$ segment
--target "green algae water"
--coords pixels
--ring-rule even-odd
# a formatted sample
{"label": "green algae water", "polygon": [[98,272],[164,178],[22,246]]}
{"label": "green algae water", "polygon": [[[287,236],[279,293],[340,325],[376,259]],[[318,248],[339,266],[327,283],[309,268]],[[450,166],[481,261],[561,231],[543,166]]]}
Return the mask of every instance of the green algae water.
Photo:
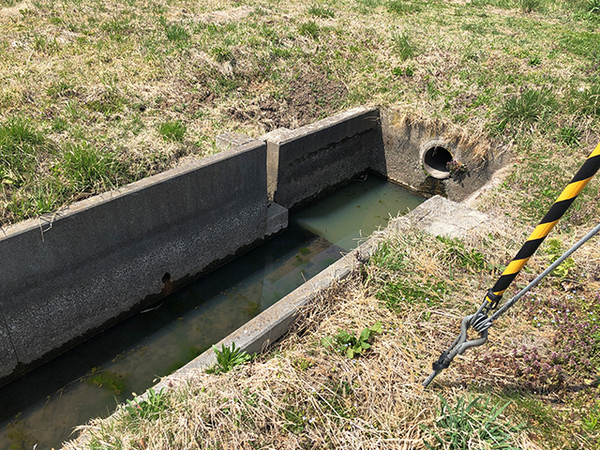
{"label": "green algae water", "polygon": [[380,227],[385,227],[389,219],[414,208],[424,200],[395,185],[372,176],[361,182],[353,182],[325,198],[291,215],[289,229],[271,240],[164,299],[161,303],[118,324],[16,381],[0,389],[0,449],[32,448],[37,443],[37,449],[59,448],[62,442],[71,438],[74,428],[92,418],[110,415],[117,405],[149,388],[160,378],[179,368],[337,260]]}

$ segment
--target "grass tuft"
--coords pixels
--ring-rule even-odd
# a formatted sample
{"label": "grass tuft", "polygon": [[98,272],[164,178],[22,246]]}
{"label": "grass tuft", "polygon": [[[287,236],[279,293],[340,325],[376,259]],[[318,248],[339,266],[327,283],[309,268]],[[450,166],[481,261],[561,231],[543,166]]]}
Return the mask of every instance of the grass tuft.
{"label": "grass tuft", "polygon": [[523,124],[532,124],[546,118],[553,112],[557,105],[556,99],[554,95],[550,90],[544,89],[537,90],[527,89],[519,95],[506,99],[500,110],[499,115],[502,127],[508,125],[517,126]]}
{"label": "grass tuft", "polygon": [[301,24],[298,28],[299,34],[316,39],[318,38],[321,31],[320,27],[314,21],[310,21]]}
{"label": "grass tuft", "polygon": [[587,88],[574,90],[571,95],[571,101],[574,111],[584,115],[595,116],[600,116],[600,80]]}
{"label": "grass tuft", "polygon": [[404,31],[402,33],[396,33],[392,34],[392,39],[393,47],[396,53],[402,61],[412,58],[416,55],[417,51],[417,47],[412,41],[411,37],[408,32]]}
{"label": "grass tuft", "polygon": [[509,422],[501,420],[501,415],[510,403],[499,406],[490,405],[490,399],[482,405],[480,396],[471,401],[460,396],[457,400],[454,408],[440,395],[441,406],[438,411],[439,415],[435,423],[435,428],[422,427],[432,435],[434,444],[424,442],[428,449],[432,450],[440,448],[451,450],[466,450],[474,448],[490,448],[508,450],[518,450],[519,448],[514,441],[513,434],[523,428],[512,426]]}
{"label": "grass tuft", "polygon": [[60,174],[60,176],[72,192],[83,192],[96,193],[115,188],[119,183],[119,179],[123,169],[121,164],[114,153],[110,152],[104,152],[87,143],[82,143],[78,144],[69,144],[63,152],[60,162],[54,168],[55,172]]}
{"label": "grass tuft", "polygon": [[410,14],[422,11],[421,3],[415,1],[399,0],[392,0],[387,3],[387,8],[388,12],[402,15],[406,14]]}
{"label": "grass tuft", "polygon": [[176,142],[182,142],[187,130],[187,128],[184,124],[177,120],[173,121],[169,121],[161,123],[158,128],[159,133],[165,141]]}
{"label": "grass tuft", "polygon": [[317,5],[312,5],[308,8],[307,13],[310,15],[321,18],[334,18],[335,16],[335,12],[330,8],[325,6]]}
{"label": "grass tuft", "polygon": [[184,43],[190,41],[191,35],[188,30],[181,25],[176,23],[164,23],[165,34],[168,40],[175,43]]}
{"label": "grass tuft", "polygon": [[7,185],[16,188],[28,181],[35,173],[39,158],[49,151],[52,147],[47,139],[32,124],[31,120],[20,117],[13,117],[0,125],[0,184]]}

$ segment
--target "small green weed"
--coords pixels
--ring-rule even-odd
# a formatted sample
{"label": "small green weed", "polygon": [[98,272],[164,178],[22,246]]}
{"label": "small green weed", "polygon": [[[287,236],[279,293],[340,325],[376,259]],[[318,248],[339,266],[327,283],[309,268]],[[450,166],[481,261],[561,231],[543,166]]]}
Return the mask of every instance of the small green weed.
{"label": "small green weed", "polygon": [[47,95],[54,98],[68,97],[74,95],[75,91],[75,87],[72,83],[62,80],[55,82],[50,84],[46,90]]}
{"label": "small green weed", "polygon": [[571,102],[574,110],[580,113],[593,116],[600,116],[600,82],[597,82],[587,88],[582,88],[572,91],[571,96]]}
{"label": "small green weed", "polygon": [[109,20],[101,25],[101,29],[107,33],[111,39],[117,42],[123,42],[128,34],[131,32],[131,20],[127,17],[120,17]]}
{"label": "small green weed", "polygon": [[125,409],[133,421],[148,420],[150,421],[157,420],[164,411],[168,409],[169,405],[166,393],[163,388],[157,393],[152,388],[147,391],[147,397],[143,400],[139,400],[136,398],[126,401]]}
{"label": "small green weed", "polygon": [[446,163],[446,167],[448,170],[451,176],[456,175],[462,174],[468,172],[467,166],[462,162],[455,159],[452,159]]}
{"label": "small green weed", "polygon": [[182,43],[186,42],[190,40],[191,36],[188,30],[181,25],[174,23],[164,23],[164,27],[166,36],[169,41],[177,43]]}
{"label": "small green weed", "polygon": [[233,59],[233,54],[231,50],[227,47],[216,47],[212,49],[211,48],[211,53],[217,62],[221,62],[230,61]]}
{"label": "small green weed", "polygon": [[299,34],[316,39],[319,37],[320,31],[321,31],[319,26],[314,21],[310,21],[305,23],[304,23],[299,26],[298,29]]}
{"label": "small green weed", "polygon": [[413,77],[415,72],[414,66],[411,65],[404,68],[400,67],[396,67],[392,69],[392,74],[399,77],[405,76],[406,77]]}
{"label": "small green weed", "polygon": [[402,31],[404,32],[392,34],[392,39],[393,47],[395,51],[402,61],[412,58],[416,55],[417,49],[410,36],[406,31]]}
{"label": "small green weed", "polygon": [[158,131],[159,133],[165,141],[176,142],[182,142],[185,134],[187,130],[187,128],[184,124],[177,120],[173,121],[169,121],[165,122],[159,125]]}
{"label": "small green weed", "polygon": [[372,257],[368,264],[381,268],[381,269],[393,272],[404,270],[406,266],[405,252],[401,249],[397,248],[388,242],[383,242],[378,248],[376,253]]}
{"label": "small green weed", "polygon": [[580,135],[579,131],[573,127],[561,127],[556,135],[556,140],[566,145],[571,146],[575,145],[579,143]]}
{"label": "small green weed", "polygon": [[35,34],[33,37],[33,47],[36,51],[41,53],[52,54],[58,52],[60,47],[56,39],[50,39],[44,35]]}
{"label": "small green weed", "polygon": [[333,18],[335,15],[334,11],[330,8],[325,6],[317,5],[312,5],[307,9],[308,14],[316,17],[325,18]]}
{"label": "small green weed", "polygon": [[51,151],[52,147],[40,131],[36,130],[29,119],[18,117],[14,117],[0,124],[0,183],[6,185],[10,185],[14,187],[18,187],[27,181],[29,177],[33,175],[36,169],[38,158],[44,154]]}
{"label": "small green weed", "polygon": [[557,104],[556,100],[551,91],[544,89],[537,90],[527,89],[518,96],[514,96],[507,99],[502,106],[499,114],[502,128],[509,124],[516,125],[523,123],[531,124],[539,121],[547,117],[556,108]]}
{"label": "small green weed", "polygon": [[229,372],[234,367],[245,363],[251,360],[251,356],[246,352],[235,347],[235,343],[232,343],[231,347],[226,347],[223,343],[220,352],[215,345],[212,346],[217,359],[217,363],[206,371],[206,373],[211,373],[216,374]]}
{"label": "small green weed", "polygon": [[400,308],[404,303],[413,304],[424,304],[431,307],[437,305],[440,301],[443,295],[449,292],[448,285],[443,281],[436,282],[432,281],[414,283],[407,280],[391,281],[384,284],[375,295],[377,299],[385,302],[386,306],[391,309],[395,309]]}
{"label": "small green weed", "polygon": [[357,6],[358,11],[363,14],[368,14],[373,12],[373,10],[382,4],[383,0],[356,0]]}
{"label": "small green weed", "polygon": [[528,65],[533,67],[538,66],[542,63],[541,58],[537,56],[532,56],[528,61]]}
{"label": "small green weed", "polygon": [[372,339],[375,334],[381,333],[382,327],[382,323],[378,320],[373,326],[363,329],[358,337],[343,330],[338,332],[338,334],[332,337],[323,338],[320,343],[327,348],[333,349],[339,353],[344,354],[351,359],[360,355],[365,350],[371,348],[372,343]]}
{"label": "small green weed", "polygon": [[600,431],[600,405],[596,403],[590,408],[582,412],[582,420],[584,428],[589,432],[595,432]]}
{"label": "small green weed", "polygon": [[[554,263],[563,254],[565,250],[561,241],[557,238],[553,238],[546,241],[545,252],[549,258],[549,263]],[[561,264],[552,271],[551,275],[558,278],[562,280],[566,279],[569,274],[575,267],[575,263],[573,259],[569,257]]]}
{"label": "small green weed", "polygon": [[507,422],[500,420],[500,416],[510,404],[509,402],[501,406],[490,405],[490,399],[484,405],[480,404],[481,398],[479,397],[472,400],[466,400],[462,397],[458,398],[456,405],[453,409],[444,398],[440,396],[441,406],[438,410],[438,416],[433,430],[428,427],[423,427],[423,430],[429,433],[433,439],[433,443],[424,442],[428,449],[468,450],[474,448],[490,448],[506,450],[515,450],[519,448],[514,442],[513,433],[523,430],[523,426],[516,427]]}
{"label": "small green weed", "polygon": [[283,410],[283,417],[286,421],[284,428],[289,431],[295,434],[299,434],[303,432],[305,428],[307,420],[306,412],[290,406]]}
{"label": "small green weed", "polygon": [[388,12],[398,14],[409,14],[422,11],[422,7],[420,3],[415,1],[399,0],[393,0],[387,3],[387,8]]}
{"label": "small green weed", "polygon": [[444,256],[449,265],[457,264],[462,267],[473,272],[481,272],[487,268],[485,257],[482,253],[474,249],[467,249],[462,241],[456,238],[449,238],[441,236],[437,236],[436,239],[445,244],[446,248],[444,254]]}

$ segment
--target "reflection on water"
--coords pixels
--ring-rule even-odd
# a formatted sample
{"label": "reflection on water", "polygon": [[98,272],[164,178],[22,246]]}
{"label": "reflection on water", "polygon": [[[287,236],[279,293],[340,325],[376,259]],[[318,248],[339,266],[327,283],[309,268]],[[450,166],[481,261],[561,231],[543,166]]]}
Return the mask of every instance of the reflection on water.
{"label": "reflection on water", "polygon": [[295,214],[287,231],[187,287],[169,296],[155,309],[133,316],[0,390],[0,448],[30,448],[37,443],[39,448],[59,447],[61,442],[69,438],[74,427],[94,417],[111,414],[117,404],[131,397],[132,392],[142,392],[154,384],[158,377],[166,375],[183,365],[334,262],[346,251],[356,246],[357,239],[386,224],[389,217],[413,208],[422,201],[396,186],[372,177],[364,183],[353,183],[319,202]]}

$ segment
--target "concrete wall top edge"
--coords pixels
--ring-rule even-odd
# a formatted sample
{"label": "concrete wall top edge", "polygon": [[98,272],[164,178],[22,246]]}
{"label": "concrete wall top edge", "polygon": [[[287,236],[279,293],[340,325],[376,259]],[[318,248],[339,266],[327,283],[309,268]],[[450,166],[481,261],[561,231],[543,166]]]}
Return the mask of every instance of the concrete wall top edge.
{"label": "concrete wall top edge", "polygon": [[279,145],[281,147],[290,145],[307,148],[307,151],[325,147],[333,143],[339,142],[362,132],[373,128],[379,124],[379,108],[357,107],[290,131],[280,133],[268,141]]}
{"label": "concrete wall top edge", "polygon": [[95,208],[128,195],[137,193],[170,180],[172,180],[224,160],[232,159],[251,151],[267,145],[262,141],[253,139],[251,142],[211,155],[191,161],[174,168],[131,183],[116,189],[90,197],[67,206],[53,213],[47,213],[40,216],[0,228],[0,243],[5,240],[17,235],[33,231],[39,232],[42,238],[45,231],[49,231],[56,222],[80,213],[91,208]]}

